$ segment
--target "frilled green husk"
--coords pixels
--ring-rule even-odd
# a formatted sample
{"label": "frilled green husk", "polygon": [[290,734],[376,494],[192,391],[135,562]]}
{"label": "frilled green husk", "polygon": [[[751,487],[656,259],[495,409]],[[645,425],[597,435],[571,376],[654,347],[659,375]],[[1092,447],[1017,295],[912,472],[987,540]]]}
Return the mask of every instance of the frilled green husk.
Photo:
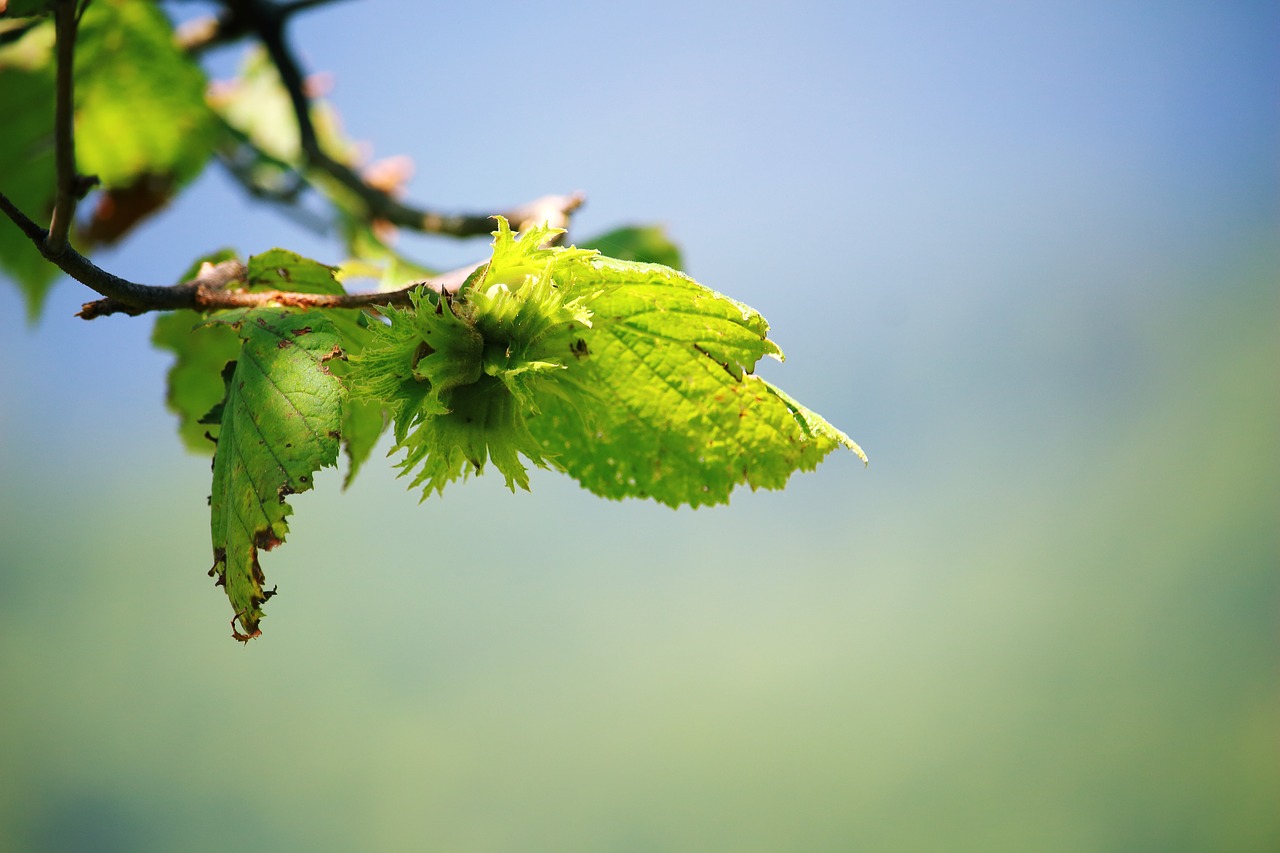
{"label": "frilled green husk", "polygon": [[349,380],[353,397],[384,401],[391,407],[397,450],[406,452],[399,464],[403,475],[414,474],[413,487],[422,486],[424,498],[458,478],[481,471],[490,460],[503,474],[509,488],[528,488],[527,470],[520,457],[542,468],[547,464],[541,444],[530,435],[524,419],[537,413],[536,398],[546,384],[570,380],[581,335],[590,327],[590,313],[579,299],[564,301],[551,276],[550,258],[570,250],[539,249],[536,243],[555,233],[538,228],[517,239],[502,222],[495,244],[495,254],[485,274],[454,297],[426,292],[412,295],[410,310],[387,310],[388,324],[374,328],[373,339],[361,354],[352,358]]}

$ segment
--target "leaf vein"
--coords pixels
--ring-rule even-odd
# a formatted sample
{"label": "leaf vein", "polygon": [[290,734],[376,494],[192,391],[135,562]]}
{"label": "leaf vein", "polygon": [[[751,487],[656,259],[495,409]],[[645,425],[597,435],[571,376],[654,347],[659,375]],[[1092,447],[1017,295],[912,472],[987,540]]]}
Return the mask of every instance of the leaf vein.
{"label": "leaf vein", "polygon": [[[615,333],[613,337],[637,359],[657,380],[680,396],[683,400],[702,412],[706,410],[705,401],[697,400],[678,384],[674,382],[666,375],[650,364],[637,349]],[[728,439],[734,438],[734,432],[718,422],[703,417],[702,420]],[[707,359],[713,361],[708,355],[698,353]]]}

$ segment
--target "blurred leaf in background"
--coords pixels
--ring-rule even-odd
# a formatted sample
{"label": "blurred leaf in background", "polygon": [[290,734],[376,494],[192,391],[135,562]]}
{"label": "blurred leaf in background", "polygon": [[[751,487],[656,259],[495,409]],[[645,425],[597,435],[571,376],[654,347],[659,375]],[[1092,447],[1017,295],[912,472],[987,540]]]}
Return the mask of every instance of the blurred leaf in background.
{"label": "blurred leaf in background", "polygon": [[[175,191],[199,175],[213,151],[215,123],[204,97],[206,80],[203,70],[174,44],[172,24],[156,4],[122,0],[99,0],[84,10],[79,28],[75,66],[75,111],[77,170],[100,179],[101,190],[94,198],[95,210],[77,242],[86,252],[98,243],[114,242],[169,201]],[[6,117],[6,130],[0,142],[0,187],[18,207],[41,221],[47,221],[54,198],[53,129],[54,54],[52,21],[46,19],[0,49],[0,113]],[[0,267],[20,286],[26,297],[28,317],[36,319],[58,270],[43,261],[25,237],[6,219],[0,226]],[[27,24],[5,21],[8,26]]]}

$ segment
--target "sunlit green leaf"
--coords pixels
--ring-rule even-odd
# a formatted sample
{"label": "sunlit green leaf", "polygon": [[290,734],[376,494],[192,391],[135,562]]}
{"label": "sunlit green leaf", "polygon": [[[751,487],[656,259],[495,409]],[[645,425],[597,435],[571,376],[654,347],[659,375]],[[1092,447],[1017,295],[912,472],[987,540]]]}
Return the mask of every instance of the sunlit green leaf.
{"label": "sunlit green leaf", "polygon": [[197,176],[212,153],[215,136],[214,118],[204,101],[206,79],[201,69],[174,44],[171,24],[156,4],[126,0],[96,0],[86,10],[80,28],[76,54],[76,123],[78,167],[83,173],[97,176],[105,187],[124,187],[143,174],[170,176],[179,185]]}
{"label": "sunlit green leaf", "polygon": [[781,488],[794,471],[812,470],[829,452],[843,445],[865,460],[860,448],[842,432],[750,372],[761,356],[782,354],[766,336],[768,326],[758,313],[664,267],[596,258],[557,271],[566,295],[598,293],[591,301],[592,324],[573,368],[575,386],[593,391],[575,399],[562,395],[540,400],[541,413],[528,421],[546,456],[592,491],[606,497],[648,496],[666,505],[725,503],[734,487]]}

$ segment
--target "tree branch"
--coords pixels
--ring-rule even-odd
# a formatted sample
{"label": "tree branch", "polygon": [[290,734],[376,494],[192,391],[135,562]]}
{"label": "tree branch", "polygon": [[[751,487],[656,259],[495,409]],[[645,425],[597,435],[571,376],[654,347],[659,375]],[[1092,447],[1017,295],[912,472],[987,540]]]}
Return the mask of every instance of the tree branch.
{"label": "tree branch", "polygon": [[[78,175],[75,164],[74,127],[74,46],[79,17],[79,0],[54,0],[57,69],[55,115],[56,198],[48,230],[37,224],[0,192],[0,209],[20,228],[46,260],[105,298],[85,303],[78,315],[87,320],[118,313],[137,315],[153,311],[188,309],[204,312],[269,304],[294,307],[353,308],[410,304],[410,292],[424,288],[443,293],[456,291],[482,263],[466,266],[437,277],[411,282],[397,291],[345,294],[310,294],[285,291],[249,291],[230,287],[244,280],[246,269],[237,260],[203,266],[196,278],[175,286],[156,286],[129,281],[100,268],[67,242],[77,204],[98,179]],[[449,216],[405,206],[385,192],[366,183],[354,170],[330,157],[320,145],[311,117],[301,69],[286,45],[283,32],[284,23],[291,14],[334,0],[298,0],[280,5],[269,0],[222,0],[228,14],[219,19],[219,30],[226,32],[254,32],[265,46],[290,97],[306,161],[331,175],[365,202],[371,216],[421,231],[458,236],[476,236],[491,233],[493,217],[474,215]],[[562,229],[585,198],[582,194],[544,196],[503,214],[518,228],[545,222]]]}
{"label": "tree branch", "polygon": [[78,202],[97,179],[83,179],[77,174],[74,139],[74,49],[78,23],[77,0],[58,0],[54,6],[56,48],[55,143],[56,184],[55,202],[50,225],[45,241],[47,250],[58,255],[69,247],[67,242]]}
{"label": "tree branch", "polygon": [[[358,197],[365,206],[371,218],[381,219],[398,226],[418,231],[460,237],[488,235],[492,230],[491,214],[444,214],[403,204],[386,192],[371,186],[353,169],[330,156],[321,146],[310,114],[311,104],[305,90],[305,77],[285,38],[284,26],[291,13],[327,0],[305,0],[281,5],[265,0],[222,0],[232,19],[226,23],[229,28],[251,30],[265,47],[289,96],[299,134],[300,145],[307,163],[327,174]],[[502,213],[517,230],[545,222],[562,229],[567,226],[570,215],[585,202],[585,194],[577,192],[567,195],[548,195]]]}
{"label": "tree branch", "polygon": [[239,261],[205,264],[196,278],[175,286],[146,285],[123,279],[100,268],[68,245],[56,253],[46,244],[46,230],[30,219],[0,192],[0,208],[33,243],[45,258],[70,276],[106,298],[84,304],[77,316],[87,320],[118,313],[137,315],[153,311],[188,309],[205,312],[223,309],[272,305],[303,308],[361,308],[388,305],[409,305],[411,291],[423,288],[444,292],[455,292],[482,263],[476,263],[433,278],[414,281],[396,291],[347,294],[314,294],[285,291],[248,291],[230,289],[231,284],[244,281],[246,270]]}

